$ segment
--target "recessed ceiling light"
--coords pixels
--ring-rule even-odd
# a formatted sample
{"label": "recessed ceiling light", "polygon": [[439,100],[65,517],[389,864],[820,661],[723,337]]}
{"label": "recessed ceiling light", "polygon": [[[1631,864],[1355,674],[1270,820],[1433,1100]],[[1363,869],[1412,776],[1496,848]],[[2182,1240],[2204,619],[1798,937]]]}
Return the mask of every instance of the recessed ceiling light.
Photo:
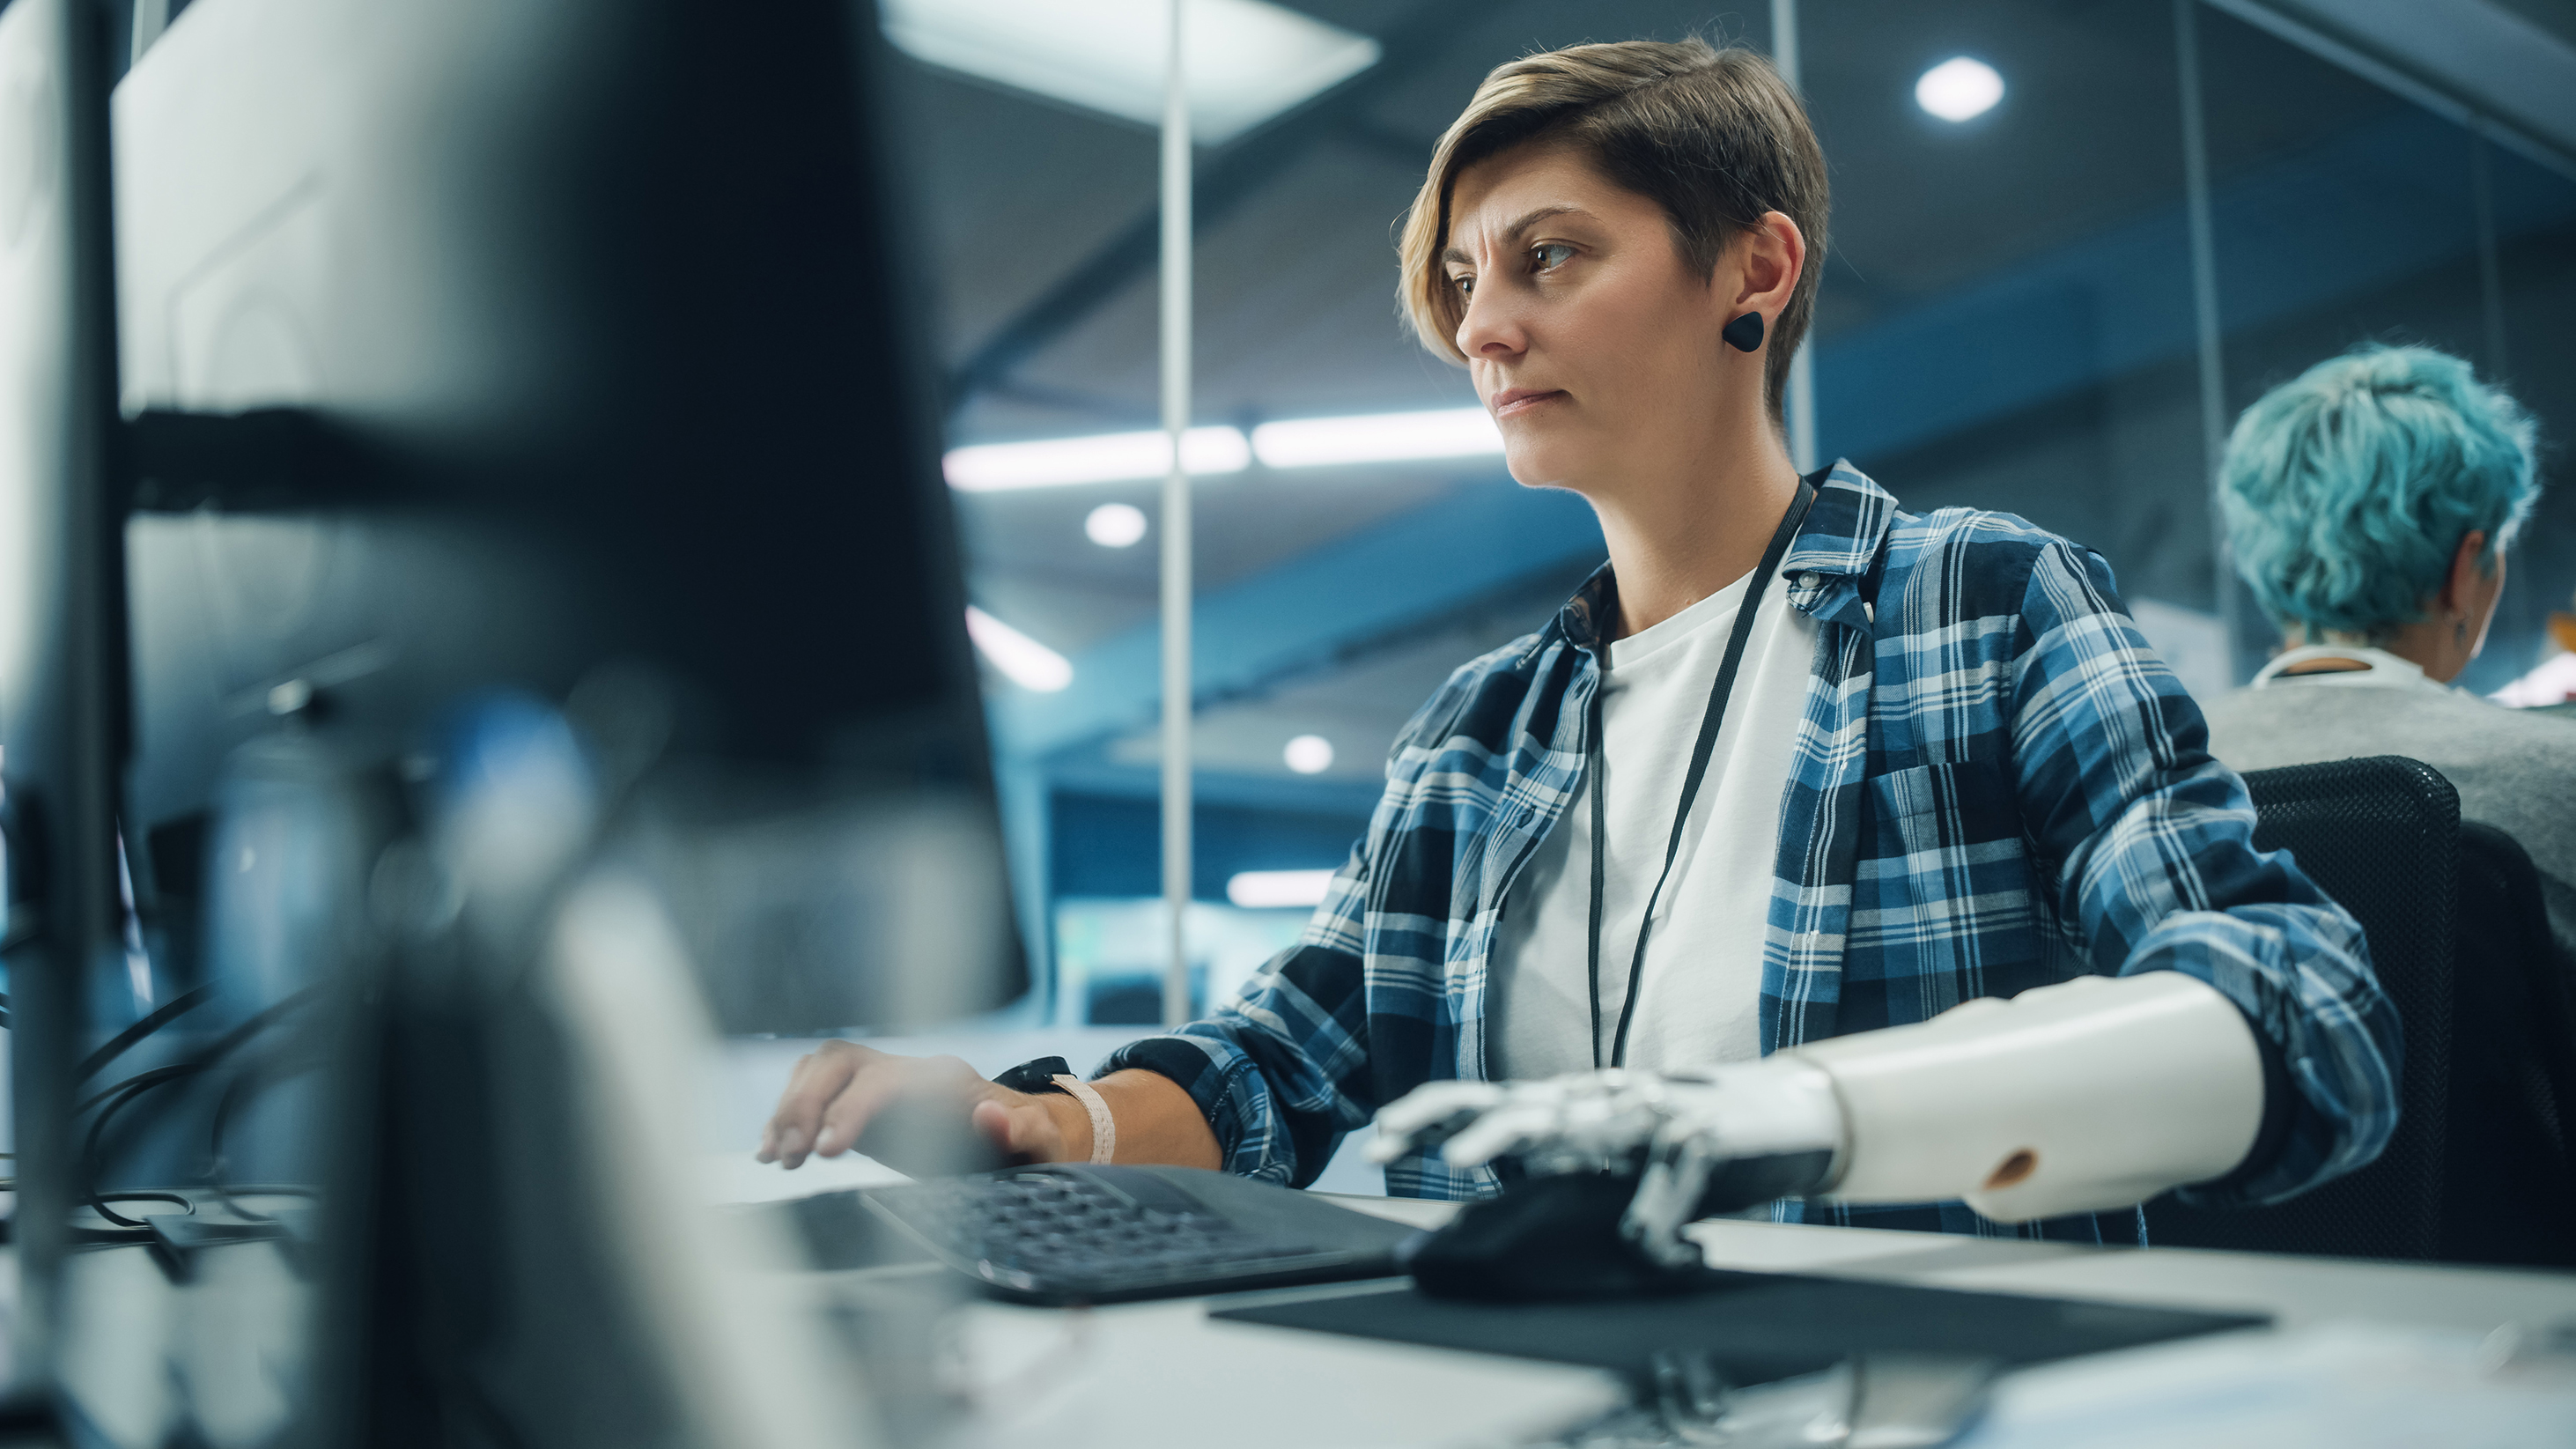
{"label": "recessed ceiling light", "polygon": [[[921,61],[1144,124],[1158,124],[1164,106],[1168,0],[883,0],[883,30],[894,44]],[[1193,140],[1218,145],[1376,63],[1381,49],[1375,41],[1264,0],[1188,0],[1182,28]]]}
{"label": "recessed ceiling light", "polygon": [[1140,541],[1148,530],[1148,520],[1140,509],[1125,503],[1106,503],[1092,510],[1085,519],[1085,534],[1095,543],[1106,548],[1126,548]]}
{"label": "recessed ceiling light", "polygon": [[1922,110],[1949,122],[1964,122],[1986,112],[1998,103],[2006,91],[2003,79],[1988,63],[1962,55],[1943,62],[1926,71],[1916,82],[1915,97]]}
{"label": "recessed ceiling light", "polygon": [[1336,871],[1329,869],[1238,872],[1228,879],[1226,896],[1233,905],[1248,908],[1311,907],[1320,904],[1329,890]]}
{"label": "recessed ceiling light", "polygon": [[1294,772],[1308,775],[1320,773],[1330,768],[1334,759],[1334,750],[1330,741],[1319,735],[1308,734],[1295,737],[1288,742],[1283,753],[1285,764]]}
{"label": "recessed ceiling light", "polygon": [[1022,687],[1038,692],[1058,692],[1071,685],[1075,669],[1065,657],[970,604],[966,610],[966,622],[970,638],[977,650],[1005,676]]}

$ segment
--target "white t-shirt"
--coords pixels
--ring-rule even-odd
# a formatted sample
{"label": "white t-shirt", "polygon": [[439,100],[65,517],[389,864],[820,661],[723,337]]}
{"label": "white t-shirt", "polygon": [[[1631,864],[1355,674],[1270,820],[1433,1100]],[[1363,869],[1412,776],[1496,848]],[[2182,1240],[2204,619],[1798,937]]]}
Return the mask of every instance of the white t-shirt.
{"label": "white t-shirt", "polygon": [[[1750,574],[1714,595],[1610,647],[1602,703],[1604,746],[1599,777],[1587,780],[1506,895],[1491,967],[1486,1063],[1489,1080],[1530,1079],[1594,1068],[1587,960],[1593,844],[1590,791],[1605,784],[1608,836],[1600,974],[1600,1065],[1608,1065],[1645,905],[1661,870],[1691,753]],[[1761,598],[1721,729],[1658,909],[1629,1036],[1627,1065],[1645,1070],[1748,1060],[1759,1056],[1758,1005],[1762,952],[1780,832],[1781,808],[1811,677],[1817,625],[1787,603],[1785,584],[1775,578]]]}

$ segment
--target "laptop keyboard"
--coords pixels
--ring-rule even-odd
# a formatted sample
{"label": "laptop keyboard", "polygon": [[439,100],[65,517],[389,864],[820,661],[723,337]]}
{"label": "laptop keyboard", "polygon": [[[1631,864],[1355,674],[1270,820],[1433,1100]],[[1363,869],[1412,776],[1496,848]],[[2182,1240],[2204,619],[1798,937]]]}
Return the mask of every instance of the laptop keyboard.
{"label": "laptop keyboard", "polygon": [[1275,1229],[1248,1230],[1155,1174],[1133,1170],[1048,1166],[866,1190],[862,1199],[952,1266],[1014,1296],[1100,1300],[1172,1291],[1204,1291],[1336,1268],[1387,1270],[1383,1248],[1364,1253]]}

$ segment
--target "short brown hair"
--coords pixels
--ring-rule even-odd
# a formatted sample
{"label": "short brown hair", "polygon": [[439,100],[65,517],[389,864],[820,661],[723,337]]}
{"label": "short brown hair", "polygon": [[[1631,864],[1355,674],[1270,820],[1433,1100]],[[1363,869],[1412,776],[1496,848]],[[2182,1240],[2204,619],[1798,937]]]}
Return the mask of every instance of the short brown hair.
{"label": "short brown hair", "polygon": [[1775,209],[1789,217],[1805,237],[1807,259],[1791,300],[1773,325],[1765,375],[1769,408],[1779,417],[1791,361],[1810,324],[1825,253],[1829,191],[1823,155],[1801,104],[1764,55],[1694,39],[1673,43],[1645,41],[1582,45],[1523,57],[1493,69],[1440,141],[1401,234],[1400,303],[1425,347],[1463,363],[1454,338],[1464,311],[1439,262],[1448,241],[1450,202],[1457,179],[1466,168],[1524,142],[1543,139],[1579,148],[1611,183],[1656,202],[1667,213],[1676,247],[1686,264],[1703,277],[1713,270],[1728,244]]}

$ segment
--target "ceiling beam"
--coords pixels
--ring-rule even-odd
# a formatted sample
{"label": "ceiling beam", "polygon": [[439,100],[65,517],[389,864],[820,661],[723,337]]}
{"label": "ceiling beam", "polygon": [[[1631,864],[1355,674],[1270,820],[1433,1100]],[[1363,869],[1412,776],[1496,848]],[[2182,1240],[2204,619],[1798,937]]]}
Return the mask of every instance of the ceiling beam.
{"label": "ceiling beam", "polygon": [[[1193,170],[1194,234],[1203,235],[1322,142],[1358,133],[1373,150],[1384,151],[1384,137],[1359,113],[1431,62],[1449,52],[1459,30],[1492,14],[1491,0],[1424,0],[1403,21],[1378,37],[1381,55],[1377,64],[1201,160]],[[1066,334],[1155,269],[1159,254],[1159,208],[1148,207],[997,329],[947,376],[946,399],[951,416],[978,393],[996,389],[1026,360]],[[1427,162],[1427,145],[1414,158]]]}
{"label": "ceiling beam", "polygon": [[2576,46],[2490,0],[2242,0],[2205,0],[2210,4],[2462,124],[2471,126],[2542,164],[2576,178]]}
{"label": "ceiling beam", "polygon": [[[2196,345],[2183,252],[2186,221],[2179,204],[2003,268],[1875,323],[1819,342],[1816,363],[1821,457],[1882,458],[2190,352]],[[2239,335],[2450,264],[2475,265],[2468,150],[2461,133],[2419,112],[2400,111],[2315,147],[2226,179],[2214,195],[2224,330]],[[2505,246],[2576,224],[2576,192],[2524,188],[2497,197],[2494,231]],[[2457,188],[2457,208],[2391,207],[2389,178],[2436,178],[2448,171]]]}
{"label": "ceiling beam", "polygon": [[[1353,650],[1429,626],[1469,603],[1579,557],[1596,560],[1604,554],[1601,536],[1589,506],[1570,492],[1523,488],[1498,475],[1233,585],[1198,596],[1191,635],[1196,706],[1254,695],[1282,680],[1327,667]],[[999,748],[1012,758],[1041,758],[1137,728],[1160,706],[1160,627],[1146,622],[1076,655],[1074,684],[1057,694],[998,691],[989,706]]]}

